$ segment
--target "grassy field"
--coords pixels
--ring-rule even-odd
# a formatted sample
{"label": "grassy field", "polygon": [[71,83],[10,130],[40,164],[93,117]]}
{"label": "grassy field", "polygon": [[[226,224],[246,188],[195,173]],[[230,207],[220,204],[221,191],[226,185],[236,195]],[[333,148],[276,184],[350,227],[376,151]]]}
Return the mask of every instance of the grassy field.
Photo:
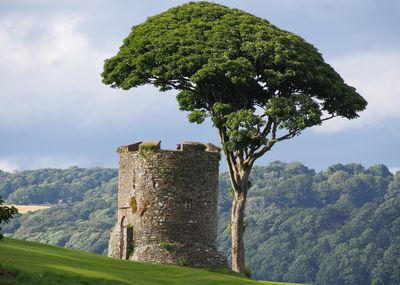
{"label": "grassy field", "polygon": [[172,284],[181,285],[191,284],[196,285],[227,284],[231,285],[242,284],[267,285],[290,284],[253,280],[239,277],[229,272],[213,272],[205,270],[182,267],[150,264],[113,259],[103,256],[37,243],[5,238],[0,244],[0,285],[21,285],[33,284],[48,285],[71,285],[75,284],[90,285],[104,285],[108,284],[117,285],[127,284],[148,285]]}
{"label": "grassy field", "polygon": [[13,206],[19,210],[17,211],[21,214],[27,213],[29,212],[33,212],[45,209],[52,207],[52,205],[18,205],[13,204],[9,205],[5,205],[8,206]]}

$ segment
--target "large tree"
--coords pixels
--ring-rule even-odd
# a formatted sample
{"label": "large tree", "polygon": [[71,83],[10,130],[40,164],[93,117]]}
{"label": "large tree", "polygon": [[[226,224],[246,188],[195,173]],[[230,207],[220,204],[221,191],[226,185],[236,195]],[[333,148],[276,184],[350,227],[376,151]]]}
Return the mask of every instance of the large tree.
{"label": "large tree", "polygon": [[[7,223],[12,218],[14,214],[18,213],[17,209],[15,207],[11,206],[7,206],[3,205],[4,201],[2,197],[0,195],[0,227],[2,222]],[[3,238],[3,235],[1,227],[0,228],[0,242]]]}
{"label": "large tree", "polygon": [[245,260],[243,239],[244,225],[244,213],[249,184],[249,175],[256,160],[270,150],[278,142],[292,138],[300,134],[302,130],[338,116],[350,119],[358,117],[357,112],[365,109],[367,102],[335,72],[333,68],[325,62],[318,50],[297,35],[280,29],[265,20],[242,11],[207,2],[191,2],[149,18],[143,23],[134,27],[115,56],[105,61],[102,82],[115,88],[128,89],[142,85],[151,84],[163,91],[174,89],[178,90],[177,99],[181,110],[189,111],[189,122],[202,123],[206,118],[210,118],[218,132],[221,143],[228,165],[231,183],[234,195],[231,213],[232,269],[244,274]]}

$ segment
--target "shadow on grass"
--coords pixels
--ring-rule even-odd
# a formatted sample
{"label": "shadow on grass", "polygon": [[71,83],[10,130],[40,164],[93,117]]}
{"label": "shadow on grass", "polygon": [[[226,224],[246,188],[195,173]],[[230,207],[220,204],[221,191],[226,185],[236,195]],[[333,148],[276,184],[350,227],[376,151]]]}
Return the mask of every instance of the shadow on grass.
{"label": "shadow on grass", "polygon": [[36,273],[31,273],[25,272],[11,266],[3,264],[0,264],[0,272],[3,272],[0,276],[0,285],[41,285],[45,284],[60,285],[69,285],[73,284],[80,285],[125,285],[129,283],[122,282],[115,280],[104,279],[98,278],[87,278],[79,276],[72,276],[57,274],[52,272],[44,271]]}
{"label": "shadow on grass", "polygon": [[238,277],[247,278],[247,277],[242,276],[238,273],[228,268],[204,268],[205,271],[227,275]]}

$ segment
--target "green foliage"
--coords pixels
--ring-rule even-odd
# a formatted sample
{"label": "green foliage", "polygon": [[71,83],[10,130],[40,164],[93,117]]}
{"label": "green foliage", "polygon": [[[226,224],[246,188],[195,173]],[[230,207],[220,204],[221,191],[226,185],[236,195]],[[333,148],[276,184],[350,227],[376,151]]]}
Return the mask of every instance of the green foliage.
{"label": "green foliage", "polygon": [[246,277],[251,278],[252,275],[250,267],[246,265],[245,268],[245,275]]}
{"label": "green foliage", "polygon": [[383,261],[379,262],[376,268],[374,268],[374,277],[372,281],[372,285],[385,284],[400,284],[400,258],[399,260],[400,252],[400,243],[398,242],[393,244],[384,252],[383,257]]}
{"label": "green foliage", "polygon": [[167,241],[163,241],[161,242],[160,243],[160,247],[169,252],[170,251],[174,250],[176,247],[177,246]]}
{"label": "green foliage", "polygon": [[249,145],[255,142],[255,143],[260,144],[263,139],[260,133],[260,129],[261,129],[264,123],[260,116],[254,114],[254,110],[249,109],[244,111],[243,109],[235,112],[232,112],[225,116],[225,124],[223,125],[228,125],[229,127],[227,134],[230,138],[228,142],[226,143],[226,147],[232,151],[244,149]]}
{"label": "green foliage", "polygon": [[198,142],[187,142],[192,146],[194,146],[194,148],[200,151],[205,151],[207,147],[205,144]]}
{"label": "green foliage", "polygon": [[[9,221],[14,215],[18,213],[17,209],[15,207],[11,206],[7,206],[3,205],[4,203],[4,201],[0,195],[0,225],[4,222],[4,223],[8,223]],[[0,227],[0,242],[3,238],[2,228]]]}
{"label": "green foliage", "polygon": [[76,167],[71,167],[65,170],[59,169],[44,169],[19,171],[11,173],[4,172],[4,176],[0,177],[0,194],[9,204],[54,204],[81,201],[87,191],[100,186],[112,178],[117,176],[118,171],[114,169],[104,169],[98,168],[84,169]]}
{"label": "green foliage", "polygon": [[[380,166],[365,168],[356,164],[330,166],[328,171],[316,173],[298,162],[290,163],[274,162],[265,167],[255,167],[251,176],[252,185],[246,208],[248,225],[245,235],[247,261],[255,278],[274,280],[320,284],[397,284],[397,263],[393,261],[382,264],[385,252],[389,252],[398,244],[400,233],[400,190],[400,175],[392,175],[375,169],[385,169]],[[229,207],[230,201],[228,178],[225,173],[220,179],[219,209],[220,213],[218,243],[220,248],[229,258],[230,252],[230,231],[224,227],[229,221]]]}
{"label": "green foliage", "polygon": [[168,265],[161,265],[113,259],[80,251],[70,250],[47,245],[6,238],[0,245],[0,270],[4,269],[13,275],[8,277],[0,274],[0,284],[37,285],[52,285],[56,284],[63,285],[79,284],[90,285],[124,285],[137,284],[156,285],[160,284],[171,285],[201,284],[206,285],[218,284],[223,285],[255,285],[259,284],[270,285],[278,284],[274,282],[262,282],[239,277],[223,270],[214,272],[203,269],[186,268]]}
{"label": "green foliage", "polygon": [[[298,162],[286,163],[276,161],[264,167],[254,167],[250,178],[252,183],[246,208],[246,231],[244,235],[246,243],[247,263],[251,269],[253,278],[261,279],[319,284],[398,284],[398,247],[400,235],[400,171],[396,175],[388,174],[381,166],[365,168],[358,164],[334,165],[327,170],[317,173]],[[104,254],[106,253],[109,236],[109,229],[115,224],[117,204],[117,181],[116,177],[96,188],[87,190],[80,201],[56,205],[49,209],[22,215],[18,214],[3,227],[6,235]],[[232,197],[228,192],[230,186],[228,173],[220,174],[218,247],[226,256],[230,257],[230,233],[226,225],[230,223],[230,206]],[[48,170],[48,177],[42,176],[43,180],[54,180],[49,173],[59,174]],[[0,179],[0,183],[5,179],[10,179],[7,175]]]}
{"label": "green foliage", "polygon": [[[116,177],[111,179],[106,183],[99,187],[86,191],[81,201],[59,204],[45,210],[15,216],[4,228],[5,234],[11,235],[16,238],[46,243],[54,245],[83,250],[106,255],[110,229],[115,223],[116,219],[118,178]],[[104,169],[106,174],[108,169]],[[47,179],[51,179],[50,175]]]}
{"label": "green foliage", "polygon": [[188,266],[189,262],[188,258],[186,257],[179,257],[177,261],[177,265],[180,266]]}
{"label": "green foliage", "polygon": [[200,124],[203,123],[206,117],[206,114],[204,112],[200,111],[194,111],[190,113],[189,112],[188,118],[189,122],[194,123]]}
{"label": "green foliage", "polygon": [[245,219],[243,222],[243,231],[244,233],[249,225],[249,219]]}
{"label": "green foliage", "polygon": [[201,123],[210,116],[215,126],[224,132],[228,139],[226,147],[235,150],[265,145],[270,140],[266,136],[270,131],[275,133],[277,128],[285,129],[292,134],[297,134],[304,129],[322,123],[323,111],[330,116],[340,116],[350,119],[358,117],[357,112],[363,110],[367,103],[352,87],[348,86],[332,67],[325,63],[318,50],[297,35],[280,29],[263,19],[239,10],[208,2],[190,2],[149,18],[142,24],[134,26],[115,56],[106,60],[102,76],[105,84],[125,90],[145,84],[151,84],[163,91],[174,89],[179,91],[177,98],[180,110],[189,111],[188,120],[194,123]]}
{"label": "green foliage", "polygon": [[[142,24],[134,26],[115,56],[106,60],[102,74],[103,83],[115,88],[129,89],[150,83],[162,91],[173,89],[180,91],[176,97],[180,110],[189,111],[188,120],[192,123],[203,123],[208,116],[217,129],[227,161],[233,189],[239,193],[244,193],[241,197],[247,197],[247,178],[256,160],[271,150],[275,143],[298,136],[304,129],[320,124],[324,121],[340,116],[349,119],[358,117],[357,112],[364,110],[367,104],[366,100],[342,79],[329,64],[325,63],[318,50],[297,35],[280,29],[263,19],[237,9],[232,9],[218,4],[206,2],[190,2],[149,18]],[[234,244],[233,248],[238,248],[234,269],[243,274],[244,260],[243,244]],[[241,224],[246,198],[244,198],[243,209],[238,209],[238,214],[232,216],[232,224]],[[242,242],[241,233],[232,232],[238,242]]]}
{"label": "green foliage", "polygon": [[154,144],[140,144],[139,147],[139,155],[149,164],[153,164],[151,157],[151,153],[152,153],[157,150],[157,146]]}
{"label": "green foliage", "polygon": [[146,152],[155,151],[157,149],[157,145],[153,144],[145,144],[143,143],[139,145],[139,152]]}

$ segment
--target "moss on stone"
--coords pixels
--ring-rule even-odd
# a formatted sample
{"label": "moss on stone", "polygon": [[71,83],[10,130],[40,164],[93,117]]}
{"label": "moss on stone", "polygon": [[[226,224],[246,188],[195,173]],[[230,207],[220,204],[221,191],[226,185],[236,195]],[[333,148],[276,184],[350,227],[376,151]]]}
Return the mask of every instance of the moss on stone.
{"label": "moss on stone", "polygon": [[151,144],[143,144],[139,145],[139,155],[150,165],[152,165],[151,153],[155,152],[157,149],[157,145]]}
{"label": "moss on stone", "polygon": [[194,147],[195,146],[197,150],[201,151],[205,151],[207,147],[207,146],[201,143],[194,143]]}
{"label": "moss on stone", "polygon": [[153,144],[145,144],[143,143],[139,145],[139,152],[155,151],[157,149],[157,145]]}
{"label": "moss on stone", "polygon": [[190,145],[194,147],[193,148],[199,151],[204,151],[208,148],[207,147],[205,144],[198,142],[188,142],[186,143]]}
{"label": "moss on stone", "polygon": [[137,211],[137,202],[135,197],[131,197],[130,201],[130,205],[132,213],[136,213]]}
{"label": "moss on stone", "polygon": [[160,242],[160,247],[169,252],[175,249],[176,247],[175,245],[167,241],[164,241]]}

